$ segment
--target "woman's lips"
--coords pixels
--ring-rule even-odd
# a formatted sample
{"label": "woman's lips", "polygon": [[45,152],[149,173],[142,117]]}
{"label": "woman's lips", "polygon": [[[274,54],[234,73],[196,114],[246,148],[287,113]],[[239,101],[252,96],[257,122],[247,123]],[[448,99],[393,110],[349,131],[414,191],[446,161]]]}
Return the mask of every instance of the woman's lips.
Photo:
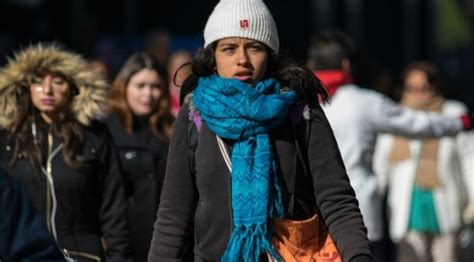
{"label": "woman's lips", "polygon": [[235,78],[243,82],[251,82],[252,80],[252,76],[253,76],[252,72],[248,71],[244,71],[246,72],[240,72],[234,75]]}
{"label": "woman's lips", "polygon": [[141,105],[146,107],[150,107],[154,104],[151,102],[141,102]]}
{"label": "woman's lips", "polygon": [[41,104],[46,105],[53,105],[54,103],[54,99],[42,99],[40,100]]}

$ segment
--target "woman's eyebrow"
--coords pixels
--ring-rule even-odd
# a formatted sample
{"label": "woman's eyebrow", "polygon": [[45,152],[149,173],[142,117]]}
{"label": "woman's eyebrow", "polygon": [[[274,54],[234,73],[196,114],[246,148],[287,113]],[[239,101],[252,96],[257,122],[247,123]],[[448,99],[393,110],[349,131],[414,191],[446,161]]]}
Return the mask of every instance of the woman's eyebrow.
{"label": "woman's eyebrow", "polygon": [[239,44],[233,42],[229,42],[227,43],[223,43],[218,45],[218,47],[227,46],[235,46]]}
{"label": "woman's eyebrow", "polygon": [[248,41],[250,42],[246,42],[245,45],[263,45],[261,42],[257,41]]}

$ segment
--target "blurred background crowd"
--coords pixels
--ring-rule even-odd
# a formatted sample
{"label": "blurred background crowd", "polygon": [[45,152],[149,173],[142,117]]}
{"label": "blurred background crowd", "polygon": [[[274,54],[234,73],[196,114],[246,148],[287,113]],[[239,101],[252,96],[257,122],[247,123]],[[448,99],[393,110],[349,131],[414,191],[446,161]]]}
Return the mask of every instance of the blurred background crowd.
{"label": "blurred background crowd", "polygon": [[[276,20],[280,22],[278,27],[283,50],[287,50],[303,62],[310,36],[327,28],[339,28],[351,34],[355,39],[360,53],[359,66],[355,71],[355,81],[362,86],[379,90],[396,98],[395,88],[400,80],[399,73],[407,63],[420,59],[434,61],[441,69],[444,79],[450,84],[446,91],[448,96],[466,103],[471,109],[474,105],[474,90],[470,87],[474,77],[469,70],[474,68],[474,2],[467,0],[414,0],[392,1],[332,0],[304,0],[291,3],[283,0],[273,0],[269,7]],[[12,56],[12,50],[39,41],[57,41],[90,59],[102,61],[107,65],[112,76],[116,73],[129,55],[136,51],[145,49],[154,53],[162,63],[166,63],[171,53],[181,49],[193,51],[202,46],[202,29],[216,1],[156,1],[142,0],[98,1],[76,0],[67,1],[49,0],[0,0],[0,64],[4,63],[8,55]]]}
{"label": "blurred background crowd", "polygon": [[[110,107],[127,125],[109,117],[105,122],[112,131],[126,126],[126,131],[112,132],[124,169],[150,174],[157,173],[157,188],[147,188],[159,197],[166,161],[167,149],[173,121],[180,108],[180,85],[191,72],[189,66],[176,71],[184,64],[190,62],[195,51],[203,47],[202,30],[211,11],[218,1],[195,1],[105,0],[101,1],[81,0],[0,0],[0,67],[4,67],[17,51],[39,42],[56,43],[86,58],[89,66],[104,76],[111,85]],[[267,4],[278,25],[282,53],[288,53],[302,64],[307,63],[309,54],[308,50],[314,35],[329,29],[341,30],[352,36],[350,58],[352,79],[356,85],[380,92],[405,106],[420,110],[441,112],[438,102],[443,103],[447,99],[461,101],[472,113],[474,105],[474,0],[387,0],[383,1],[341,0],[305,0],[289,2],[284,0],[270,0]],[[122,110],[119,97],[123,97],[127,85],[132,85],[134,76],[141,72],[151,72],[155,86],[169,88],[170,112],[153,111],[150,119],[135,118],[132,122],[132,113],[136,116],[150,116],[150,111],[143,112],[131,106],[132,102],[127,101],[132,112],[128,117]],[[384,139],[396,139],[398,146],[384,151],[377,147],[376,170],[380,180],[380,193],[385,205],[390,204],[390,193],[384,191],[386,187],[402,188],[388,177],[393,174],[401,161],[415,157],[407,151],[408,142],[399,137],[382,137],[382,147]],[[394,261],[395,248],[389,237],[389,218],[384,216],[383,238],[371,239],[382,253],[376,261]],[[135,202],[144,202],[148,195],[133,194],[150,185],[147,180],[133,185],[132,189],[125,188],[128,208],[135,206]],[[145,229],[138,227],[130,230],[137,238],[153,224],[155,212],[159,201],[143,204],[155,208],[129,212],[128,216],[133,217],[133,212],[142,212],[147,218]],[[450,151],[439,148],[437,140],[430,142],[428,152],[423,151],[418,157],[431,162],[423,167],[429,174],[438,162],[429,152]],[[424,97],[410,97],[411,88],[420,93],[441,99],[428,108],[425,104],[409,103]],[[124,164],[135,158],[146,159],[151,167]],[[439,186],[433,176],[425,179],[430,190]],[[144,250],[134,252],[142,254],[136,261],[146,261],[147,248],[146,244]],[[167,98],[169,92],[163,90],[156,94],[157,99]],[[465,173],[472,174],[472,162],[463,165]],[[146,154],[159,156],[160,160],[153,162],[147,158]],[[135,251],[144,246],[138,241],[131,245]],[[136,135],[133,145],[127,143],[132,133]],[[140,152],[136,148],[145,148],[145,157],[137,156]],[[443,227],[435,224],[435,232],[443,231]],[[150,235],[143,238],[143,243],[150,243]],[[143,142],[143,137],[149,138],[154,144]],[[158,124],[158,130],[147,126]],[[406,202],[405,209],[415,204]],[[461,212],[464,206],[452,212]],[[34,92],[45,93],[42,88]],[[136,54],[143,51],[150,55]],[[414,185],[407,185],[410,191]],[[412,64],[416,61],[426,62]],[[474,189],[472,184],[466,186]]]}

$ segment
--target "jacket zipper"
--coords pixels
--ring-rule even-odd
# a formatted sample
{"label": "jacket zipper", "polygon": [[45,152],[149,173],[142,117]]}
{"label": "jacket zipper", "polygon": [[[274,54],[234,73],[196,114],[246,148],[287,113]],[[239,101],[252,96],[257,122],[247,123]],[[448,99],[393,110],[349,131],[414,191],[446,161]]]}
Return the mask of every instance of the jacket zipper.
{"label": "jacket zipper", "polygon": [[[52,229],[51,212],[52,212],[51,187],[49,180],[50,179],[48,174],[52,173],[51,172],[51,165],[49,161],[47,161],[46,167],[47,171],[46,178],[47,179],[46,184],[46,220],[49,232],[52,233]],[[52,136],[50,132],[48,132],[48,151],[47,156],[48,160],[51,154],[52,150]]]}
{"label": "jacket zipper", "polygon": [[64,254],[66,254],[69,258],[72,254],[72,256],[79,256],[91,259],[95,261],[101,261],[101,258],[98,256],[93,255],[89,253],[76,251],[66,250],[68,249],[63,249]]}
{"label": "jacket zipper", "polygon": [[[47,228],[49,233],[52,233],[51,220],[51,190],[50,185],[48,181],[46,181],[46,220]],[[46,179],[48,179],[47,177]]]}
{"label": "jacket zipper", "polygon": [[[57,236],[55,220],[57,207],[57,202],[52,173],[52,161],[55,156],[60,152],[63,147],[63,143],[59,144],[53,151],[53,137],[51,132],[48,132],[48,156],[47,158],[46,169],[42,166],[41,171],[43,172],[47,179],[46,183],[48,196],[47,197],[47,214],[48,221],[47,219],[48,228],[53,235],[53,236],[57,244]],[[70,260],[68,256],[64,252],[63,254],[66,258],[66,260]]]}

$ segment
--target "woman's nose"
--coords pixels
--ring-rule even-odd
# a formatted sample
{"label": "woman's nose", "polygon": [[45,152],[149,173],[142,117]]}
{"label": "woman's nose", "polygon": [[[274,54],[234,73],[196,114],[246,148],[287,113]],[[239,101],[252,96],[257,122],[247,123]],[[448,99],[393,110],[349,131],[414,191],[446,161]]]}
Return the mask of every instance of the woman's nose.
{"label": "woman's nose", "polygon": [[238,65],[242,66],[247,65],[249,61],[247,52],[246,51],[244,48],[239,48],[238,53]]}
{"label": "woman's nose", "polygon": [[143,94],[146,96],[151,96],[152,90],[152,89],[151,85],[146,85],[143,89]]}
{"label": "woman's nose", "polygon": [[43,93],[50,94],[53,90],[52,86],[52,82],[47,76],[44,80],[43,78],[42,85],[42,89]]}

